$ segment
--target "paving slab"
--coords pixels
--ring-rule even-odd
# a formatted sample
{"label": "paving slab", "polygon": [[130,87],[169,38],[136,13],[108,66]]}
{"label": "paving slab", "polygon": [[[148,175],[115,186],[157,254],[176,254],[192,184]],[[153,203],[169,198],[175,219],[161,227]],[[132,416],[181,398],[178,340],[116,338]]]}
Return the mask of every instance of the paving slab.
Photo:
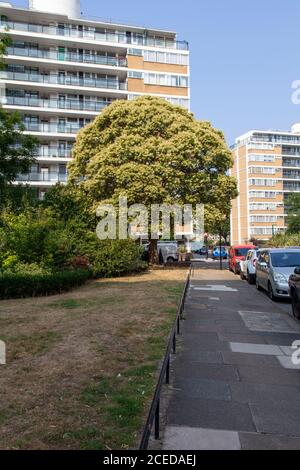
{"label": "paving slab", "polygon": [[249,404],[251,410],[257,431],[261,433],[274,434],[280,434],[291,437],[300,437],[299,403],[279,403],[278,401],[276,409],[272,403],[256,404]]}
{"label": "paving slab", "polygon": [[176,367],[181,365],[187,367],[187,363],[189,367],[191,363],[215,364],[223,364],[223,358],[221,353],[219,352],[200,351],[196,350],[190,350],[186,351],[183,351],[176,361]]}
{"label": "paving slab", "polygon": [[283,353],[281,349],[277,346],[260,344],[242,343],[230,343],[230,347],[232,351],[233,352],[251,354],[278,356],[283,355]]}
{"label": "paving slab", "polygon": [[261,337],[255,335],[239,333],[225,333],[219,332],[218,335],[219,340],[231,343],[244,343],[249,344],[251,341],[251,344],[256,344],[260,345],[263,342]]}
{"label": "paving slab", "polygon": [[188,401],[185,397],[177,396],[173,396],[170,403],[168,413],[168,425],[173,425],[186,426],[235,431],[256,431],[251,412],[249,406],[244,404],[225,401],[195,399],[191,397]]}
{"label": "paving slab", "polygon": [[253,433],[239,433],[239,437],[242,449],[243,450],[300,450],[300,438],[288,437],[281,435],[276,435]]}
{"label": "paving slab", "polygon": [[232,365],[216,364],[210,364],[190,363],[188,368],[183,364],[176,365],[176,369],[175,384],[178,376],[182,380],[187,380],[190,378],[196,379],[197,378],[215,380],[220,380],[224,382],[233,382],[240,381],[240,379],[237,367]]}
{"label": "paving slab", "polygon": [[246,404],[247,403],[259,403],[263,405],[272,402],[275,408],[278,402],[297,403],[300,410],[300,387],[283,385],[248,383],[241,382],[239,383],[233,383],[229,384],[232,400],[238,402]]}
{"label": "paving slab", "polygon": [[279,367],[277,356],[267,356],[252,354],[225,352],[227,351],[220,353],[222,355],[224,364],[254,366],[254,367],[258,366],[271,367]]}
{"label": "paving slab", "polygon": [[164,450],[178,450],[189,451],[198,450],[202,451],[211,450],[240,450],[241,446],[238,433],[229,431],[221,431],[188,427],[178,427],[168,426],[166,429],[164,439]]}
{"label": "paving slab", "polygon": [[231,392],[228,383],[218,380],[214,380],[204,379],[197,377],[191,378],[187,380],[182,377],[175,380],[173,387],[174,391],[174,396],[186,397],[187,401],[189,398],[213,400],[230,401],[231,399]]}
{"label": "paving slab", "polygon": [[[289,385],[300,386],[300,376],[299,371],[287,370],[282,367],[278,368],[278,367],[266,367],[262,365],[253,367],[254,366],[249,366],[237,365],[238,371],[241,381],[247,383],[255,383],[281,385]],[[300,422],[300,416],[299,419]]]}

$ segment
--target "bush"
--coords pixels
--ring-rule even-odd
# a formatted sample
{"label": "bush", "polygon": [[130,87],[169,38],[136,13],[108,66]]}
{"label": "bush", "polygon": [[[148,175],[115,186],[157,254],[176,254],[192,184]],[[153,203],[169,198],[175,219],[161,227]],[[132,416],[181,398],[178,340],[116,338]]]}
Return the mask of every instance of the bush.
{"label": "bush", "polygon": [[286,233],[282,234],[277,234],[270,240],[270,244],[271,246],[276,248],[287,247],[296,247],[300,246],[300,233],[296,234],[291,234]]}
{"label": "bush", "polygon": [[100,242],[98,239],[98,246],[94,253],[90,253],[90,260],[95,277],[118,277],[130,273],[139,272],[146,269],[148,266],[147,262],[142,261],[142,254],[141,249],[133,240],[109,240]]}
{"label": "bush", "polygon": [[39,274],[32,274],[7,272],[0,274],[0,299],[34,297],[57,294],[71,290],[83,284],[92,276],[91,271],[87,270],[76,270],[72,271],[67,271]]}

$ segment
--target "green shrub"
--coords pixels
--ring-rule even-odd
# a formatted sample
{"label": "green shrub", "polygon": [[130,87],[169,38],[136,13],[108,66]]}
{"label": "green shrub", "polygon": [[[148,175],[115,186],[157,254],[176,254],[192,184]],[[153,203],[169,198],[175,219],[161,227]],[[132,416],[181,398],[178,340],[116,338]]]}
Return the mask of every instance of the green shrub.
{"label": "green shrub", "polygon": [[287,233],[283,233],[285,234],[276,234],[270,241],[270,245],[276,248],[287,247],[296,247],[300,246],[300,233],[291,234]]}
{"label": "green shrub", "polygon": [[94,252],[89,254],[90,263],[95,277],[118,277],[130,273],[139,272],[146,269],[148,265],[142,259],[141,249],[133,240],[113,240],[101,241],[97,240],[96,248]]}
{"label": "green shrub", "polygon": [[71,271],[64,271],[51,273],[37,274],[16,273],[8,272],[0,274],[0,299],[21,298],[58,294],[72,289],[78,287],[87,281],[92,276],[91,271],[87,270],[75,270]]}

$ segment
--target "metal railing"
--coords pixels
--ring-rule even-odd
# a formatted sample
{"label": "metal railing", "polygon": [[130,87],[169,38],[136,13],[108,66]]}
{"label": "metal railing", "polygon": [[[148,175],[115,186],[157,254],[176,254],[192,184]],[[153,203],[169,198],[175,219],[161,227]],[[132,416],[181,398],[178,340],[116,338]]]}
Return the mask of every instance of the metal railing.
{"label": "metal railing", "polygon": [[152,429],[154,424],[154,436],[157,441],[160,437],[160,407],[161,393],[165,382],[168,386],[170,382],[170,375],[171,355],[176,353],[177,341],[177,337],[181,332],[181,323],[183,320],[184,308],[186,297],[190,283],[192,271],[192,267],[191,266],[186,282],[179,306],[178,307],[176,318],[169,337],[166,353],[162,364],[157,385],[151,405],[140,443],[139,450],[147,450]]}
{"label": "metal railing", "polygon": [[46,123],[37,123],[23,122],[23,123],[25,127],[25,131],[37,132],[52,133],[63,133],[76,134],[83,126],[84,128],[84,123],[82,126],[75,124],[68,124],[62,125],[64,124]]}
{"label": "metal railing", "polygon": [[45,74],[20,72],[2,71],[1,70],[0,77],[3,80],[7,80],[28,81],[33,82],[50,84],[67,85],[83,87],[91,87],[108,89],[113,90],[127,90],[127,82],[120,82],[116,79],[92,78],[86,78],[76,77],[60,74]]}
{"label": "metal railing", "polygon": [[189,50],[189,44],[185,41],[178,41],[167,38],[154,38],[138,35],[129,35],[125,32],[117,31],[105,31],[101,32],[85,29],[80,30],[66,26],[47,26],[36,24],[6,21],[2,20],[0,24],[1,29],[7,29],[10,31],[21,31],[35,33],[39,33],[56,36],[78,38],[103,42],[109,42],[123,44],[125,48],[127,44],[131,44],[148,46],[182,50]]}
{"label": "metal railing", "polygon": [[43,99],[32,97],[10,96],[5,96],[3,104],[7,105],[11,105],[29,107],[52,108],[57,109],[70,110],[81,111],[100,112],[110,103],[106,103],[93,101],[83,101],[68,99],[62,99],[64,100],[48,98],[50,99]]}
{"label": "metal railing", "polygon": [[127,62],[126,58],[103,56],[96,54],[77,53],[65,51],[50,51],[45,49],[27,48],[28,47],[23,48],[15,46],[7,47],[6,54],[11,55],[24,57],[37,58],[56,60],[60,62],[74,62],[91,64],[109,66],[123,67],[127,67]]}
{"label": "metal railing", "polygon": [[36,172],[38,173],[30,172],[32,173],[24,174],[19,174],[17,177],[17,181],[24,182],[66,182],[67,180],[67,174],[61,174],[57,172]]}
{"label": "metal railing", "polygon": [[48,157],[51,158],[71,158],[72,156],[72,149],[70,148],[63,149],[58,147],[53,146],[50,146],[46,147],[38,147],[35,152],[35,157],[38,158]]}

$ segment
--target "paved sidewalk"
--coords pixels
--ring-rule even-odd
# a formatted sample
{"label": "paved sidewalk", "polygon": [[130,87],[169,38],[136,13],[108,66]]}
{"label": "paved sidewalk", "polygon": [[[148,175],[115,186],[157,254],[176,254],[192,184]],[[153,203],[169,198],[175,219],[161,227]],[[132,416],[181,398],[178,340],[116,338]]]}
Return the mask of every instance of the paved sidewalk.
{"label": "paved sidewalk", "polygon": [[216,265],[202,262],[194,273],[186,302],[183,336],[183,350],[176,358],[173,364],[174,376],[173,391],[167,414],[167,426],[165,430],[163,445],[163,450],[197,450],[282,449],[300,449],[300,367],[295,370],[291,358],[291,345],[296,340],[300,340],[300,325],[287,313],[291,306],[272,303],[265,294],[261,293],[226,270],[222,272],[216,269]]}

